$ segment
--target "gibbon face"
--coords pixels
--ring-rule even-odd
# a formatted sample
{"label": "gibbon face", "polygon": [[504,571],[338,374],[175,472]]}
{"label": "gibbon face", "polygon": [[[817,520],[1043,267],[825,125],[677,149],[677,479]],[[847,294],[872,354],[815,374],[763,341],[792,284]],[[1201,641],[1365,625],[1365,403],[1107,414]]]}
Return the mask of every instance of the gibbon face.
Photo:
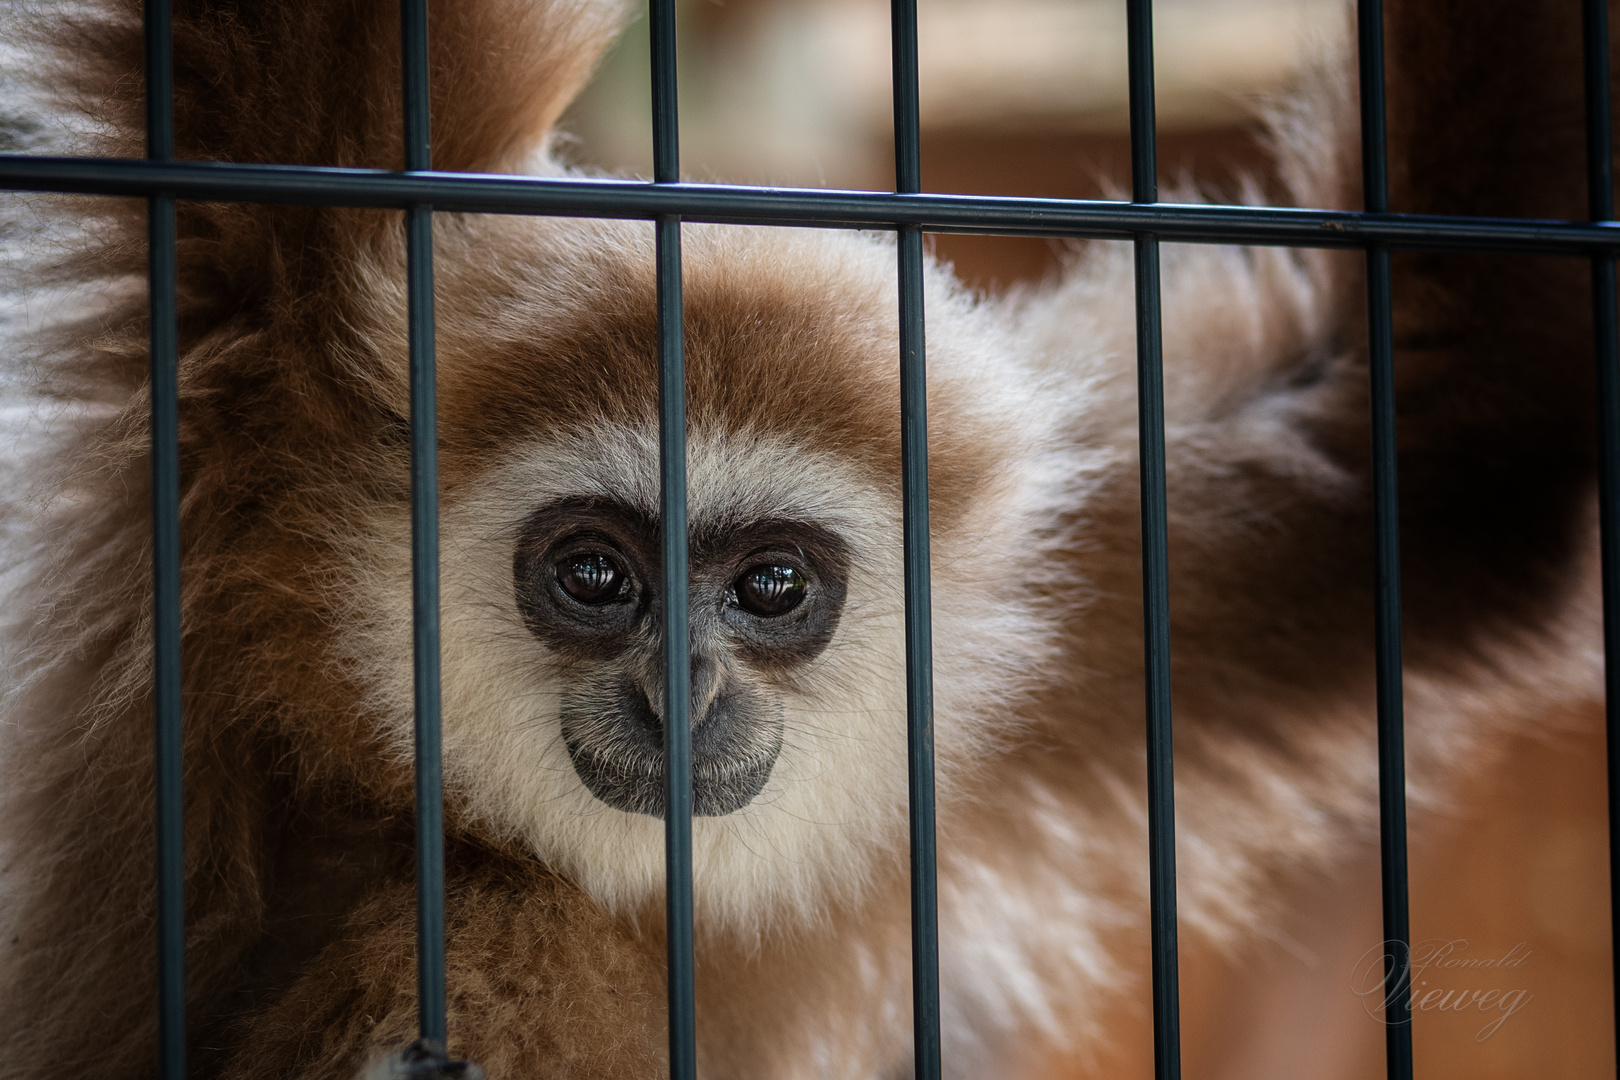
{"label": "gibbon face", "polygon": [[[821,908],[832,891],[859,892],[886,858],[903,867],[906,808],[904,654],[893,245],[850,234],[687,225],[684,233],[688,387],[688,487],[695,871],[699,905],[721,923],[755,925],[785,904],[801,913]],[[486,237],[475,218],[439,224],[443,591],[444,768],[450,804],[570,875],[603,905],[620,910],[660,898],[663,882],[663,677],[655,327],[650,228],[630,223],[537,222]],[[1051,620],[1037,611],[1051,511],[1053,476],[1084,476],[1033,371],[985,384],[979,364],[1006,370],[1006,339],[946,280],[929,300],[940,344],[930,353],[937,743],[943,785],[985,745],[1009,733],[1007,706],[1051,642]],[[338,635],[344,662],[369,684],[367,707],[404,761],[411,748],[408,508],[394,504],[359,531],[376,539],[357,562],[351,632]],[[523,275],[503,294],[476,279],[480,259],[453,259],[459,241]]]}
{"label": "gibbon face", "polygon": [[[559,716],[562,735],[578,778],[593,795],[616,810],[664,816],[664,709],[659,524],[632,505],[576,499],[544,506],[526,520],[512,561],[516,602],[526,625],[557,659],[563,686]],[[777,688],[794,669],[801,669],[825,650],[842,614],[849,569],[848,545],[837,534],[810,521],[779,519],[736,523],[690,538],[693,813],[717,817],[740,809],[760,794],[783,746],[783,712]]]}

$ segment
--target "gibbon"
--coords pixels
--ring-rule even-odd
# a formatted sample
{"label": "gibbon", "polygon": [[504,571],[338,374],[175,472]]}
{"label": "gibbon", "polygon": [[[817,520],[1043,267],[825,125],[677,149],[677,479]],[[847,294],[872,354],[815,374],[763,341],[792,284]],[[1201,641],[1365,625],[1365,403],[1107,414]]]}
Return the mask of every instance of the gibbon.
{"label": "gibbon", "polygon": [[[404,256],[399,212],[181,202],[179,212],[188,969],[193,1076],[347,1078],[409,1044],[415,1032],[410,564]],[[629,1078],[665,1069],[654,276],[649,223],[441,213],[436,217],[450,1053],[497,1078]],[[880,1078],[910,1074],[910,1027],[895,245],[879,233],[686,224],[683,231],[688,379],[699,1065],[708,1078]],[[1145,967],[1145,788],[1132,281],[1127,245],[1091,244],[1053,281],[999,298],[971,295],[935,263],[927,281],[944,1052],[951,1076],[1019,1075],[1045,1054],[1095,1043],[1102,1006]],[[1227,940],[1265,921],[1272,884],[1369,837],[1376,826],[1366,313],[1361,254],[1167,245],[1163,271],[1181,920],[1186,931]],[[144,203],[39,197],[9,204],[33,226],[9,242],[8,416],[27,415],[7,479],[1,1010],[4,1078],[149,1077],[156,1054]],[[1489,753],[1499,734],[1589,706],[1601,693],[1589,268],[1582,259],[1397,254],[1394,287],[1404,548],[1407,734],[1414,806],[1441,798],[1448,773]],[[1585,213],[1578,11],[1546,0],[1387,0],[1392,205],[1400,211],[1574,219]],[[403,160],[395,0],[175,0],[175,124],[180,158],[398,168]],[[433,156],[440,170],[562,175],[553,126],[624,18],[615,0],[459,0],[432,5]],[[128,0],[10,5],[4,33],[64,111],[79,153],[142,154],[140,5]],[[1270,118],[1280,172],[1299,205],[1360,206],[1354,64],[1336,61]]]}

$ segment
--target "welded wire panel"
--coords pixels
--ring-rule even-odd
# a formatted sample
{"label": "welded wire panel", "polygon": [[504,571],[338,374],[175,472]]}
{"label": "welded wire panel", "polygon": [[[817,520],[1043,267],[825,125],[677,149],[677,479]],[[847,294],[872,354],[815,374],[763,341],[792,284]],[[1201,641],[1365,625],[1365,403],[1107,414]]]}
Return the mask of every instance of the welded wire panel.
{"label": "welded wire panel", "polygon": [[[1139,471],[1141,499],[1149,841],[1150,923],[1155,1077],[1159,1080],[1180,1080],[1179,982],[1169,626],[1168,544],[1160,286],[1159,237],[1144,232],[1134,237],[1139,434]],[[1127,0],[1132,203],[1157,203],[1156,125],[1151,0]]]}
{"label": "welded wire panel", "polygon": [[[937,1080],[941,1072],[933,708],[925,331],[922,231],[918,224],[902,223],[898,230],[899,317],[905,638],[906,658],[909,823],[914,1049],[914,1075],[920,1080]],[[921,188],[916,0],[891,0],[891,31],[897,195],[916,194]]]}
{"label": "welded wire panel", "polygon": [[[1366,247],[1376,534],[1376,668],[1386,974],[1393,986],[1408,967],[1407,853],[1406,854],[1397,486],[1389,249],[1571,253],[1591,258],[1601,420],[1601,509],[1610,756],[1611,879],[1620,898],[1620,320],[1616,311],[1615,226],[1393,215],[1389,214],[1381,7],[1377,0],[1358,4],[1365,214],[1255,207],[1165,206],[1156,201],[1151,0],[1128,0],[1133,198],[1131,203],[921,194],[915,0],[892,0],[897,175],[895,194],[795,191],[678,183],[674,0],[653,0],[654,182],[400,174],[369,170],[173,163],[171,44],[166,0],[151,0],[146,9],[148,158],[143,163],[0,155],[0,185],[16,189],[131,195],[149,198],[155,709],[161,1075],[178,1080],[185,1072],[175,197],[394,208],[406,211],[410,344],[420,997],[422,1035],[445,1038],[444,857],[440,747],[436,421],[434,400],[432,209],[643,218],[655,221],[666,634],[666,868],[671,1076],[695,1079],[683,331],[679,224],[682,219],[898,229],[915,1057],[917,1077],[940,1075],[922,230],[1131,238],[1136,246],[1155,1068],[1161,1079],[1180,1075],[1159,240]],[[1613,213],[1606,0],[1585,0],[1590,219],[1610,223]],[[425,0],[402,0],[405,166],[410,174],[430,170]],[[1388,1074],[1396,1079],[1413,1075],[1409,1003],[1397,994],[1388,1001]]]}
{"label": "welded wire panel", "polygon": [[[1614,1000],[1620,1006],[1620,872],[1620,319],[1617,315],[1615,258],[1606,254],[1592,260],[1593,315],[1597,369],[1600,450],[1599,465],[1600,533],[1603,591],[1609,837]],[[1611,114],[1609,36],[1607,0],[1582,0],[1589,216],[1594,221],[1608,221],[1614,217],[1612,119]],[[1620,1010],[1615,1015],[1617,1041],[1620,1045]]]}
{"label": "welded wire panel", "polygon": [[[432,242],[432,207],[421,203],[407,208],[406,223],[411,447],[417,895],[419,1023],[421,1037],[443,1044],[447,1035],[445,973],[444,854],[441,743],[438,498]],[[402,50],[404,79],[405,169],[422,172],[431,168],[430,145],[426,0],[402,0]]]}
{"label": "welded wire panel", "polygon": [[[153,519],[153,597],[157,911],[160,1075],[166,1080],[182,1080],[186,1070],[186,1040],[183,805],[183,743],[181,693],[180,556],[177,339],[177,272],[175,199],[171,193],[157,193],[149,201],[149,291],[152,509]],[[145,12],[147,154],[151,161],[169,161],[173,156],[171,19],[168,0],[149,0]]]}
{"label": "welded wire panel", "polygon": [[[1375,617],[1376,689],[1380,806],[1381,891],[1385,962],[1386,1067],[1390,1080],[1409,1080],[1413,1070],[1410,999],[1402,990],[1409,970],[1410,954],[1402,670],[1399,518],[1389,250],[1374,244],[1367,251],[1368,335],[1376,560]],[[1370,212],[1389,210],[1382,9],[1380,0],[1358,0],[1358,34],[1364,203]]]}
{"label": "welded wire panel", "polygon": [[[668,1026],[670,1073],[673,1080],[696,1080],[696,1060],[692,856],[692,788],[690,728],[690,665],[688,631],[688,551],[686,477],[686,423],[680,217],[666,214],[656,218],[655,246],[659,400],[663,596],[665,639],[665,830]],[[655,185],[679,181],[679,159],[675,13],[673,0],[654,0],[651,6],[651,48]]]}

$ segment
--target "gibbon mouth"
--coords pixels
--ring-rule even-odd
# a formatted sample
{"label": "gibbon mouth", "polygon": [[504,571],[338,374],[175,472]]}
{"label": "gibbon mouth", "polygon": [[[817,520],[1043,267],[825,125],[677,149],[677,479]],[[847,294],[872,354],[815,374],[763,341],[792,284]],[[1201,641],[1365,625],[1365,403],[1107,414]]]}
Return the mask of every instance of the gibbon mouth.
{"label": "gibbon mouth", "polygon": [[[665,765],[661,720],[638,687],[625,686],[608,701],[593,696],[564,702],[561,730],[577,777],[596,798],[618,810],[663,818],[665,803]],[[692,735],[692,799],[694,816],[722,816],[742,809],[756,798],[767,783],[782,745],[782,717],[753,707],[735,694],[717,697],[701,720],[695,720]]]}

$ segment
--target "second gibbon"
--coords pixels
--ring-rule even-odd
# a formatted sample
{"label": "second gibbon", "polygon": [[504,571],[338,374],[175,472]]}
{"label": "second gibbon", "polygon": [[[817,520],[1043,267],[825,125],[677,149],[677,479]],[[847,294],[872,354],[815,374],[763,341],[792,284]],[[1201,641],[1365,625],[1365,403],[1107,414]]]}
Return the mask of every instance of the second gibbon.
{"label": "second gibbon", "polygon": [[[410,547],[403,246],[396,212],[182,202],[179,213],[189,987],[194,1076],[343,1078],[408,1044],[416,1027],[412,863]],[[441,214],[436,217],[451,1052],[497,1077],[643,1077],[664,1068],[658,470],[652,234],[647,223]],[[709,1078],[901,1077],[910,1059],[895,247],[881,235],[685,225],[700,1064]],[[952,1076],[1015,1075],[1050,1053],[1092,1044],[1101,1010],[1146,958],[1141,633],[1130,252],[1095,244],[1052,282],[999,299],[972,296],[939,264],[926,275],[944,1031]],[[1368,834],[1376,820],[1365,311],[1359,254],[1167,246],[1164,272],[1176,751],[1184,927],[1227,938],[1264,919],[1271,883]],[[10,289],[55,297],[8,338],[11,402],[44,417],[7,484],[11,628],[6,663],[0,988],[5,1078],[149,1077],[155,1052],[144,210],[138,202],[69,200],[37,208],[54,222]],[[1396,318],[1411,766],[1419,805],[1500,734],[1599,694],[1587,268],[1578,260],[1412,255],[1397,259]],[[1583,206],[1577,12],[1553,3],[1388,0],[1392,198],[1398,211],[1578,218]],[[399,167],[398,6],[386,0],[176,1],[176,143],[182,159]],[[552,127],[621,21],[606,0],[461,0],[432,8],[433,162],[444,171],[559,173]],[[31,41],[50,92],[88,118],[79,152],[141,154],[139,5],[115,1],[6,8],[8,37]],[[1282,176],[1301,205],[1358,206],[1354,83],[1348,63],[1323,71],[1271,124]]]}

